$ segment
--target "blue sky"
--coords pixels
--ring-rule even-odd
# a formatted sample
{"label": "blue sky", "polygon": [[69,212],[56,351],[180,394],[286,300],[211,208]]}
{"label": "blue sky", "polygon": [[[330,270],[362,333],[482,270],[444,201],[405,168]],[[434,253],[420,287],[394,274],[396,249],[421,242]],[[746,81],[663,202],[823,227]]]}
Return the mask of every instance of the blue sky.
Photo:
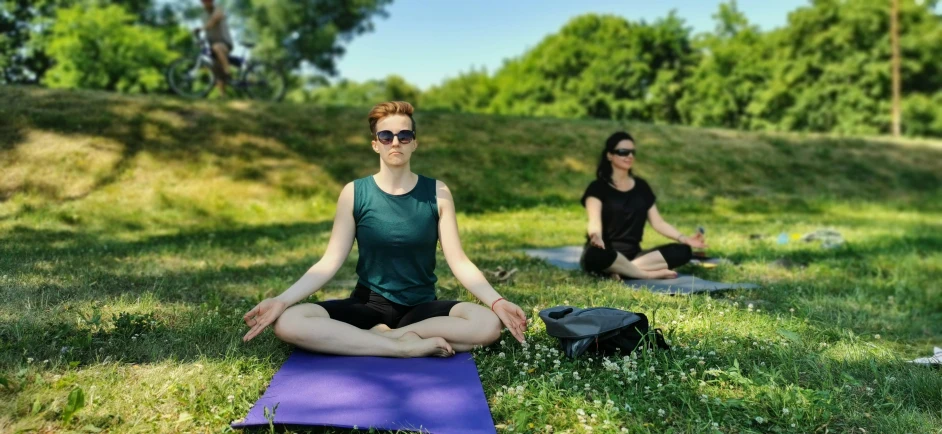
{"label": "blue sky", "polygon": [[[347,52],[338,62],[339,77],[359,81],[383,78],[390,74],[397,74],[421,88],[426,89],[473,67],[485,67],[490,72],[497,70],[507,58],[517,57],[537,44],[547,35],[556,32],[572,17],[587,13],[610,13],[632,20],[652,21],[665,16],[673,9],[696,32],[713,30],[713,16],[720,2],[715,0],[441,0],[395,0],[388,10],[389,17],[374,19],[375,31],[354,38],[347,46]],[[738,5],[751,22],[766,30],[784,25],[789,12],[808,3],[808,0],[739,0]]]}

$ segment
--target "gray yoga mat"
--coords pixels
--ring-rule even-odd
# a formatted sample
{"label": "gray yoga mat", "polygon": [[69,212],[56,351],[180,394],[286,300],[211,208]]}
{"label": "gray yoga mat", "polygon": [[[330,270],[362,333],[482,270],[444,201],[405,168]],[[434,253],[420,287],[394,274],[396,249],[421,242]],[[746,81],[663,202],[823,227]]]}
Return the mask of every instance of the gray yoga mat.
{"label": "gray yoga mat", "polygon": [[[735,289],[751,289],[758,288],[756,284],[742,283],[727,283],[711,281],[688,275],[678,275],[676,279],[652,280],[626,280],[625,284],[634,289],[646,289],[656,293],[673,294],[690,294],[706,292],[712,292]],[[566,246],[561,248],[543,249],[528,249],[524,251],[529,256],[545,260],[552,265],[567,270],[574,270],[579,269],[579,261],[583,246]]]}

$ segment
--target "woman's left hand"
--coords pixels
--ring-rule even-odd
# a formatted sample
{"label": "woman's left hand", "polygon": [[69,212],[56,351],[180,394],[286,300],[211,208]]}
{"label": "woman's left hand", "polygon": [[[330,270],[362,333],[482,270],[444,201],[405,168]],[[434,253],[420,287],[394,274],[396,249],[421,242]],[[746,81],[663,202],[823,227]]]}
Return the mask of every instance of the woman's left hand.
{"label": "woman's left hand", "polygon": [[691,237],[684,237],[682,242],[694,248],[703,249],[709,247],[705,242],[704,234],[698,232],[697,234]]}
{"label": "woman's left hand", "polygon": [[505,326],[509,329],[511,333],[520,343],[524,343],[524,336],[527,326],[527,319],[523,310],[515,304],[505,299],[499,301],[494,305],[493,310]]}

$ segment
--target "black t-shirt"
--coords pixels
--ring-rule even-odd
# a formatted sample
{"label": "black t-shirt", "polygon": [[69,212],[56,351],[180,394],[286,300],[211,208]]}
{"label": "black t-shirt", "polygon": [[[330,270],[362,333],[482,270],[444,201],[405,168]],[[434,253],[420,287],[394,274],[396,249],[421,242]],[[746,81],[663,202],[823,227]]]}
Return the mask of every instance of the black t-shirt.
{"label": "black t-shirt", "polygon": [[648,183],[641,178],[635,177],[635,185],[632,189],[626,192],[619,191],[605,181],[595,180],[587,188],[581,200],[583,207],[588,197],[594,197],[602,201],[602,238],[607,248],[613,248],[631,259],[639,252],[648,211],[655,203],[656,197]]}

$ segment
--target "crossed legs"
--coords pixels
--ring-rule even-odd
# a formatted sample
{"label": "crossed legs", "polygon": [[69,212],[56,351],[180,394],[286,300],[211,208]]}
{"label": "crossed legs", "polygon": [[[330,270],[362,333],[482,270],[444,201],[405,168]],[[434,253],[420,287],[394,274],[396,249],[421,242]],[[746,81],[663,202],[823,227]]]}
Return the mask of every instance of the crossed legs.
{"label": "crossed legs", "polygon": [[434,317],[397,329],[382,326],[366,330],[332,319],[324,308],[315,304],[301,304],[288,308],[275,323],[274,332],[279,339],[305,349],[316,352],[341,355],[397,357],[450,356],[457,351],[467,351],[477,345],[489,345],[499,338],[502,326],[498,317],[482,306],[471,303],[459,303],[452,308],[447,317]]}

